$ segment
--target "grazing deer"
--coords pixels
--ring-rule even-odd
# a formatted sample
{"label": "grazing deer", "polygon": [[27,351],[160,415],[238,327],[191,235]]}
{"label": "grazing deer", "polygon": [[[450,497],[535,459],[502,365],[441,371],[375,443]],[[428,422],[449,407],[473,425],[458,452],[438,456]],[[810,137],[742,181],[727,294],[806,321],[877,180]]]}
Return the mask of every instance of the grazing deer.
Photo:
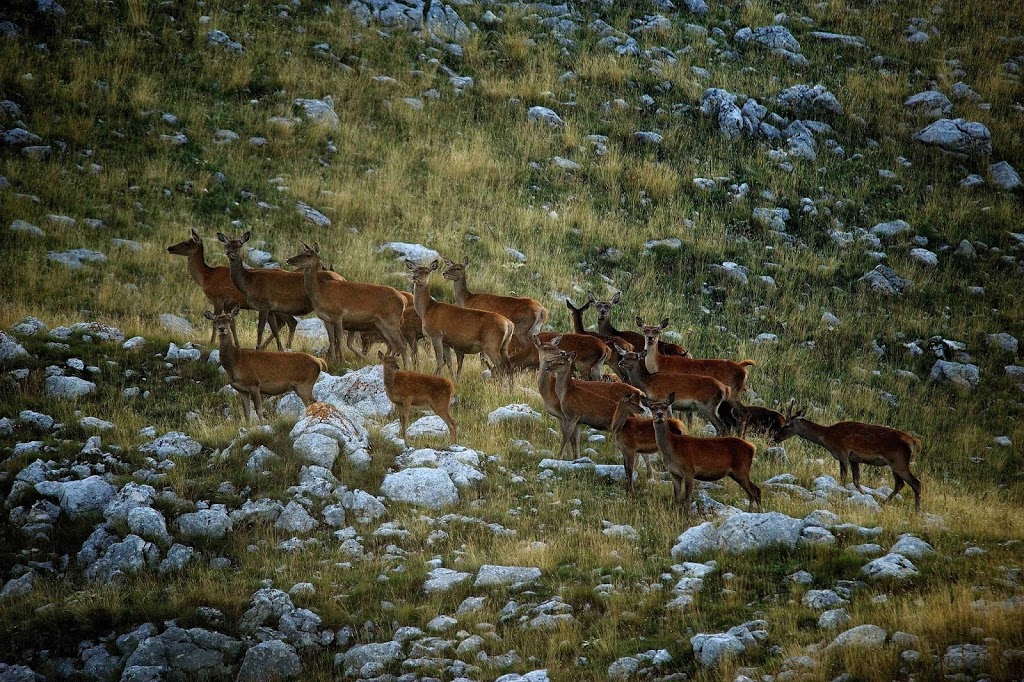
{"label": "grazing deer", "polygon": [[407,430],[411,408],[429,408],[447,424],[451,444],[455,444],[457,437],[457,426],[449,411],[455,390],[453,382],[449,378],[402,370],[399,368],[397,356],[378,351],[378,358],[383,367],[383,379],[386,393],[398,414],[402,440],[407,439]]}
{"label": "grazing deer", "polygon": [[[638,454],[642,455],[647,466],[649,479],[654,479],[654,470],[650,460],[650,455],[659,451],[652,418],[639,416],[644,412],[641,402],[641,396],[635,393],[628,393],[621,398],[610,427],[613,440],[623,457],[626,479],[627,495],[633,492],[633,474]],[[686,434],[686,427],[678,419],[668,419],[668,425],[671,433]]]}
{"label": "grazing deer", "polygon": [[[588,294],[588,305],[594,305],[596,309],[598,318],[598,331],[606,335],[619,337],[627,341],[633,348],[628,350],[638,350],[644,347],[645,340],[642,334],[626,330],[619,330],[614,327],[610,317],[613,307],[621,301],[621,292],[617,292],[611,300],[599,301],[591,290]],[[659,340],[658,344],[660,352],[664,355],[669,356],[690,357],[689,352],[680,345]]]}
{"label": "grazing deer", "polygon": [[[166,248],[169,254],[187,256],[188,270],[193,279],[201,288],[204,294],[213,307],[214,314],[219,315],[235,307],[246,310],[255,310],[248,303],[244,296],[233,283],[227,266],[210,266],[206,264],[203,241],[199,234],[192,228],[190,238]],[[278,324],[285,323],[289,329],[289,339],[293,335],[298,321],[293,316],[279,315]],[[232,317],[231,322],[231,332],[235,346],[239,345],[235,321]],[[216,340],[216,328],[211,330],[210,344]]]}
{"label": "grazing deer", "polygon": [[757,364],[752,360],[737,362],[721,359],[697,359],[689,357],[668,356],[661,353],[657,341],[658,337],[669,324],[669,318],[664,318],[659,325],[646,325],[638,315],[634,321],[643,332],[645,349],[647,353],[645,360],[646,368],[650,373],[667,372],[681,374],[695,374],[709,376],[719,381],[729,389],[729,398],[736,401],[746,389],[747,367]]}
{"label": "grazing deer", "polygon": [[547,360],[547,370],[555,378],[555,390],[559,403],[562,442],[557,456],[560,458],[568,444],[572,458],[579,458],[579,427],[581,423],[599,430],[609,431],[615,411],[622,396],[631,393],[640,394],[639,390],[627,384],[572,379],[573,365],[575,354],[570,352]]}
{"label": "grazing deer", "polygon": [[894,490],[885,501],[890,502],[908,483],[914,492],[916,511],[920,511],[921,481],[912,473],[910,465],[912,458],[921,451],[921,441],[908,433],[892,428],[851,421],[840,422],[829,426],[817,424],[804,417],[805,407],[794,414],[787,415],[784,427],[775,435],[774,442],[781,443],[795,435],[824,447],[840,464],[841,485],[846,486],[848,470],[852,470],[854,485],[859,492],[865,492],[860,483],[860,468],[862,464],[876,466],[888,466],[892,471],[894,478]]}
{"label": "grazing deer", "polygon": [[472,293],[468,287],[466,270],[470,260],[466,256],[461,263],[456,263],[448,259],[444,259],[447,266],[441,275],[453,283],[456,304],[460,306],[497,313],[512,321],[515,326],[514,336],[521,348],[533,348],[530,338],[540,332],[548,317],[548,310],[535,299],[524,297],[518,297],[481,293]]}
{"label": "grazing deer", "polygon": [[647,350],[636,353],[619,353],[619,365],[626,374],[629,383],[642,391],[649,399],[662,400],[671,394],[675,396],[674,409],[687,411],[687,426],[692,429],[692,412],[696,411],[714,426],[718,435],[725,435],[730,431],[722,418],[721,409],[729,394],[729,389],[714,378],[702,375],[661,372],[654,374],[649,373],[644,363]]}
{"label": "grazing deer", "polygon": [[[430,266],[421,266],[407,259],[406,266],[410,271],[413,284],[416,309],[422,321],[423,332],[433,345],[437,366],[434,374],[440,374],[444,365],[457,379],[461,374],[465,354],[481,354],[485,365],[489,364],[494,373],[501,372],[511,376],[511,366],[508,351],[514,328],[513,323],[502,315],[493,312],[462,307],[437,301],[430,296],[429,276],[441,265],[436,259]],[[450,350],[455,352],[457,360],[457,371],[452,371]]]}
{"label": "grazing deer", "polygon": [[264,418],[262,395],[275,396],[294,390],[307,408],[313,401],[313,388],[321,372],[327,369],[326,362],[309,354],[297,352],[280,352],[243,349],[237,348],[231,338],[231,321],[240,312],[237,306],[228,313],[216,315],[209,311],[204,311],[204,317],[212,321],[220,342],[220,362],[227,374],[230,386],[238,392],[242,402],[246,421],[250,420],[252,402],[258,419]]}
{"label": "grazing deer", "polygon": [[558,350],[573,351],[577,353],[576,368],[582,377],[588,377],[595,380],[600,379],[603,366],[610,358],[612,354],[611,349],[599,339],[589,335],[554,332],[542,332],[531,337],[531,343],[528,348],[516,345],[514,337],[510,352],[510,360],[514,367],[526,369],[538,367],[541,359],[538,347],[533,339],[538,339],[543,343],[553,343]]}
{"label": "grazing deer", "polygon": [[[665,467],[673,479],[674,501],[676,505],[683,504],[687,520],[690,516],[694,484],[694,480],[717,481],[728,475],[747,493],[751,510],[760,509],[761,490],[749,479],[755,450],[754,445],[742,439],[734,437],[696,438],[685,434],[673,433],[667,422],[672,416],[672,405],[675,401],[675,395],[669,395],[665,400],[657,401],[643,397],[641,403],[652,411],[656,437]],[[681,496],[681,487],[686,493]]]}
{"label": "grazing deer", "polygon": [[[264,328],[269,324],[272,338],[276,341],[278,350],[284,350],[279,335],[278,317],[271,313],[278,313],[294,317],[306,315],[314,309],[306,291],[302,274],[277,268],[263,269],[250,269],[245,267],[243,261],[243,246],[251,237],[251,232],[247,231],[239,239],[230,239],[221,232],[217,233],[218,240],[225,246],[232,283],[242,293],[246,300],[259,314],[259,323],[257,333],[257,348],[262,348]],[[344,281],[343,277],[333,272],[325,271],[318,274],[319,281]],[[287,347],[291,348],[293,338],[289,335]]]}
{"label": "grazing deer", "polygon": [[346,324],[372,324],[385,339],[391,351],[402,356],[404,363],[408,363],[407,349],[401,330],[406,301],[399,291],[388,286],[348,281],[323,281],[317,275],[321,268],[320,247],[317,242],[312,246],[303,244],[303,251],[288,259],[287,263],[303,271],[305,290],[317,315],[325,323],[331,344],[330,354],[331,358],[345,360],[345,353],[341,343]]}

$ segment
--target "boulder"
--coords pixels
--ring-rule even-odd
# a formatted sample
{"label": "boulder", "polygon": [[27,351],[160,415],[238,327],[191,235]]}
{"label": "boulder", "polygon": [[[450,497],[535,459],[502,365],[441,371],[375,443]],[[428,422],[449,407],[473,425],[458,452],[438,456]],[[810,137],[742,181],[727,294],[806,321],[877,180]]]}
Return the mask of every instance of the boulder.
{"label": "boulder", "polygon": [[541,577],[541,569],[534,567],[504,566],[491,565],[482,565],[479,570],[473,587],[509,586],[513,587],[525,585],[533,582]]}
{"label": "boulder", "polygon": [[143,640],[125,662],[125,671],[137,667],[150,667],[160,670],[160,679],[173,680],[199,680],[229,679],[234,675],[233,664],[241,651],[241,644],[238,640],[219,633],[199,628],[185,629],[172,625],[162,633]]}
{"label": "boulder", "polygon": [[904,580],[919,575],[919,571],[909,559],[900,554],[892,553],[873,560],[861,568],[861,573],[869,579],[874,580]]}
{"label": "boulder", "polygon": [[279,640],[272,639],[255,645],[246,652],[235,682],[276,682],[297,677],[301,674],[302,666],[299,657],[293,647]]}
{"label": "boulder", "polygon": [[333,467],[334,463],[340,452],[339,442],[328,436],[318,433],[308,432],[300,435],[293,443],[293,452],[304,461],[329,469]]}
{"label": "boulder", "polygon": [[428,593],[448,591],[458,585],[464,583],[473,577],[471,573],[462,572],[440,567],[431,570],[427,575],[427,579],[424,584],[424,591]]}
{"label": "boulder", "polygon": [[833,648],[877,648],[883,646],[887,638],[887,632],[880,627],[872,624],[866,624],[851,628],[839,634],[829,646]]}
{"label": "boulder", "polygon": [[159,314],[159,320],[162,327],[169,332],[178,336],[190,336],[195,333],[192,325],[187,319],[168,313]]}
{"label": "boulder", "polygon": [[934,119],[946,118],[952,114],[953,104],[945,95],[940,92],[932,90],[928,90],[913,95],[904,102],[904,106],[915,112]]}
{"label": "boulder", "polygon": [[912,281],[898,276],[892,269],[885,265],[878,265],[873,269],[860,278],[860,281],[866,282],[871,290],[886,295],[901,295],[913,285]]}
{"label": "boulder", "polygon": [[36,484],[36,489],[40,494],[58,497],[61,509],[72,519],[78,519],[100,514],[115,495],[118,490],[100,476],[92,475],[85,479],[60,483],[46,481]]}
{"label": "boulder", "polygon": [[129,535],[122,541],[111,544],[99,559],[86,568],[85,575],[87,579],[107,584],[118,581],[124,575],[138,572],[148,565],[154,568],[159,560],[159,548],[136,535]]}
{"label": "boulder", "polygon": [[381,486],[381,494],[391,500],[434,509],[438,509],[459,502],[459,496],[457,488],[447,473],[443,470],[423,467],[414,467],[386,475]]}
{"label": "boulder", "polygon": [[820,84],[812,86],[804,84],[798,84],[784,90],[778,95],[776,102],[779,108],[796,116],[814,118],[832,116],[840,116],[844,113],[841,105],[833,93]]}
{"label": "boulder", "polygon": [[691,559],[710,552],[716,551],[719,545],[719,534],[711,522],[706,522],[690,527],[679,536],[676,544],[671,551],[672,559]]}
{"label": "boulder", "polygon": [[307,533],[317,527],[319,523],[316,519],[312,517],[306,509],[296,501],[292,500],[288,504],[278,517],[274,525],[278,529],[288,533]]}
{"label": "boulder", "polygon": [[742,654],[757,649],[758,641],[749,628],[752,624],[744,624],[730,629],[724,633],[706,634],[702,633],[691,637],[690,642],[693,649],[694,655],[701,664],[709,668],[714,668],[725,662]]}
{"label": "boulder", "polygon": [[801,53],[801,47],[799,43],[789,30],[785,26],[777,25],[771,25],[754,28],[743,28],[734,35],[734,39],[738,42],[743,43],[751,42],[759,46],[773,50],[782,50],[797,54]]}
{"label": "boulder", "polygon": [[943,672],[949,675],[966,673],[972,675],[982,672],[988,668],[990,656],[986,646],[974,644],[960,644],[947,647],[942,659]]}
{"label": "boulder", "polygon": [[140,446],[139,451],[152,456],[159,460],[163,460],[173,457],[191,457],[199,454],[203,448],[200,443],[186,434],[179,432],[168,432],[151,442]]}
{"label": "boulder", "polygon": [[898,539],[896,543],[888,550],[890,554],[896,553],[912,559],[917,559],[936,554],[935,550],[928,542],[909,534],[902,534]]}
{"label": "boulder", "polygon": [[396,641],[389,642],[373,643],[354,646],[343,654],[338,654],[335,661],[336,667],[343,666],[346,675],[356,674],[365,664],[374,663],[385,667],[404,658],[401,643]]}
{"label": "boulder", "polygon": [[147,506],[138,506],[130,510],[127,515],[127,522],[130,532],[150,541],[157,542],[165,546],[171,544],[171,538],[168,532],[163,514],[157,510]]}
{"label": "boulder", "polygon": [[97,388],[96,383],[72,376],[50,376],[45,379],[44,386],[46,395],[54,398],[75,400],[95,392]]}
{"label": "boulder", "polygon": [[961,118],[955,119],[939,119],[916,134],[914,139],[924,144],[937,147],[945,152],[960,156],[989,156],[992,151],[990,132],[986,126],[978,122],[969,122]]}
{"label": "boulder", "polygon": [[733,515],[718,528],[719,549],[731,553],[744,553],[774,546],[795,547],[801,535],[804,525],[804,521],[776,512],[766,513],[741,513]]}
{"label": "boulder", "polygon": [[1015,168],[1005,161],[1002,161],[989,166],[989,177],[991,182],[996,188],[1006,191],[1012,191],[1024,188],[1020,175]]}
{"label": "boulder", "polygon": [[426,264],[432,263],[433,261],[442,259],[441,253],[420,244],[399,242],[387,242],[379,245],[376,249],[376,253],[385,253],[402,260],[408,259],[417,263]]}
{"label": "boulder", "polygon": [[208,509],[180,515],[177,520],[177,524],[180,534],[186,539],[203,539],[218,540],[224,538],[233,527],[232,520],[225,511],[216,509]]}
{"label": "boulder", "polygon": [[828,610],[821,614],[818,620],[817,625],[819,629],[833,630],[847,626],[852,620],[845,607]]}
{"label": "boulder", "polygon": [[[295,424],[289,435],[295,445],[304,434],[316,434],[333,439],[352,464],[363,465],[370,461],[369,446],[369,434],[359,422],[359,415],[348,412],[348,408],[343,408],[324,416],[313,414],[305,417]],[[318,439],[303,441],[299,446],[307,455],[323,461],[329,458],[330,451],[310,451],[310,447],[324,442]]]}
{"label": "boulder", "polygon": [[318,228],[326,228],[331,226],[332,222],[327,216],[317,209],[303,202],[300,201],[296,203],[296,212],[305,220],[311,223]]}
{"label": "boulder", "polygon": [[306,118],[315,123],[330,129],[335,129],[339,126],[340,122],[336,112],[335,113],[333,98],[329,95],[321,99],[305,99],[301,98],[294,100],[295,106],[301,108]]}
{"label": "boulder", "polygon": [[11,363],[16,360],[25,359],[31,357],[24,347],[13,337],[4,332],[0,331],[0,363]]}
{"label": "boulder", "polygon": [[488,424],[493,425],[511,422],[540,422],[540,414],[527,404],[510,404],[496,409],[488,414]]}
{"label": "boulder", "polygon": [[939,383],[947,383],[966,390],[971,390],[977,387],[980,379],[979,369],[976,365],[953,362],[938,359],[930,371],[930,380]]}
{"label": "boulder", "polygon": [[548,125],[552,127],[562,127],[566,125],[560,116],[556,112],[549,108],[541,106],[533,106],[528,109],[527,114],[527,120],[533,122],[540,122]]}
{"label": "boulder", "polygon": [[[392,411],[392,405],[385,392],[383,382],[383,371],[381,365],[369,365],[339,376],[322,373],[314,386],[314,398],[319,402],[328,403],[342,412],[345,418],[361,420],[368,418],[379,418],[387,416]],[[358,434],[362,437],[365,430]]]}

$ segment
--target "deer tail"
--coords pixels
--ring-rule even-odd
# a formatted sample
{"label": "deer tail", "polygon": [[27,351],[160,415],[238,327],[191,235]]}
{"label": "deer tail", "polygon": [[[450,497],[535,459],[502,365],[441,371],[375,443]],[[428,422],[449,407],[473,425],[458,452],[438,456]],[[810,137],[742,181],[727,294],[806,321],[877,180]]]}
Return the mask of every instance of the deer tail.
{"label": "deer tail", "polygon": [[753,360],[747,359],[738,363],[739,365],[744,367],[749,366],[756,366],[757,363]]}

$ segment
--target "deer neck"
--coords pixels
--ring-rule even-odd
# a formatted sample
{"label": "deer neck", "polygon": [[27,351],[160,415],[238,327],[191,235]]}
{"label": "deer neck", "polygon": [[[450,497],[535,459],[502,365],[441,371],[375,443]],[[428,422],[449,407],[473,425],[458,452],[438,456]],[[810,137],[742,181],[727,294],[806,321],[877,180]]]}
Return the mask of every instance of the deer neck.
{"label": "deer neck", "polygon": [[619,336],[620,333],[611,322],[610,316],[598,320],[598,331],[602,334],[610,336]]}
{"label": "deer neck", "polygon": [[239,349],[235,345],[231,334],[222,335],[218,334],[219,338],[219,352],[220,362],[231,379],[234,375],[234,371],[238,358]]}
{"label": "deer neck", "polygon": [[[629,383],[635,386],[646,393],[646,389],[650,375],[643,364],[638,363],[628,370],[623,370]],[[621,362],[619,366],[621,367]]]}
{"label": "deer neck", "polygon": [[657,445],[663,456],[667,459],[673,451],[669,430],[668,417],[663,421],[654,420],[653,425]]}
{"label": "deer neck", "polygon": [[453,284],[456,303],[460,306],[464,307],[469,298],[473,295],[471,291],[468,288],[466,277],[464,276],[458,279],[453,280]]}
{"label": "deer neck", "polygon": [[196,251],[190,254],[187,259],[188,269],[190,274],[195,282],[201,286],[204,280],[212,273],[214,269],[206,264],[205,259],[204,247],[200,241]]}
{"label": "deer neck", "polygon": [[321,284],[319,280],[318,274],[321,268],[320,261],[314,261],[303,269],[304,285],[306,293],[309,297],[314,310],[322,308],[321,304]]}
{"label": "deer neck", "polygon": [[646,355],[644,364],[648,373],[654,374],[659,371],[661,356],[657,339],[652,342],[651,338],[644,335]]}
{"label": "deer neck", "polygon": [[427,313],[434,303],[430,293],[429,279],[425,284],[421,285],[414,282],[414,305],[417,313],[423,321]]}
{"label": "deer neck", "polygon": [[567,371],[561,372],[555,375],[555,393],[564,409],[565,401],[571,389],[572,372],[570,367]]}
{"label": "deer neck", "polygon": [[229,271],[233,283],[248,299],[251,292],[251,272],[244,266],[241,256],[236,259],[229,258]]}
{"label": "deer neck", "polygon": [[571,313],[573,324],[573,331],[577,334],[585,334],[585,326],[583,320],[583,309],[571,309]]}
{"label": "deer neck", "polygon": [[383,382],[385,387],[386,393],[391,394],[393,392],[395,377],[395,369],[384,363],[383,370]]}
{"label": "deer neck", "polygon": [[796,426],[794,433],[804,439],[817,444],[828,449],[826,442],[828,438],[828,427],[815,423],[805,419],[802,419],[796,422]]}

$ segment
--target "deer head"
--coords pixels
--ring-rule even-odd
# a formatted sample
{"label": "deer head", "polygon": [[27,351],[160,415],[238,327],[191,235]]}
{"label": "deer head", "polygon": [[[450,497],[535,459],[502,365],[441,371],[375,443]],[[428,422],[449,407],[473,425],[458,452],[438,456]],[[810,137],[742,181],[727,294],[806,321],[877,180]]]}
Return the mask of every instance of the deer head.
{"label": "deer head", "polygon": [[200,250],[202,246],[202,240],[198,233],[193,229],[191,229],[191,235],[189,239],[178,243],[168,247],[167,250],[170,254],[190,256]]}
{"label": "deer head", "polygon": [[657,342],[658,336],[669,326],[670,318],[666,317],[657,325],[647,325],[641,317],[637,316],[634,321],[646,339],[651,343]]}
{"label": "deer head", "polygon": [[225,245],[226,254],[230,260],[240,260],[242,256],[243,245],[251,239],[251,232],[247,231],[238,239],[229,238],[224,234],[218,231],[217,237],[220,242]]}
{"label": "deer head", "polygon": [[319,269],[321,263],[320,254],[320,246],[318,242],[314,242],[313,246],[300,242],[302,249],[300,253],[286,260],[288,264],[301,269],[315,268]]}
{"label": "deer head", "polygon": [[449,281],[454,281],[465,280],[466,274],[466,268],[469,263],[469,258],[465,256],[461,263],[457,263],[445,258],[446,269],[442,271],[442,276]]}
{"label": "deer head", "polygon": [[621,298],[621,292],[616,292],[611,300],[602,301],[597,299],[596,295],[592,291],[588,291],[588,303],[594,305],[597,311],[599,322],[603,320],[609,319],[612,308],[620,302]]}

